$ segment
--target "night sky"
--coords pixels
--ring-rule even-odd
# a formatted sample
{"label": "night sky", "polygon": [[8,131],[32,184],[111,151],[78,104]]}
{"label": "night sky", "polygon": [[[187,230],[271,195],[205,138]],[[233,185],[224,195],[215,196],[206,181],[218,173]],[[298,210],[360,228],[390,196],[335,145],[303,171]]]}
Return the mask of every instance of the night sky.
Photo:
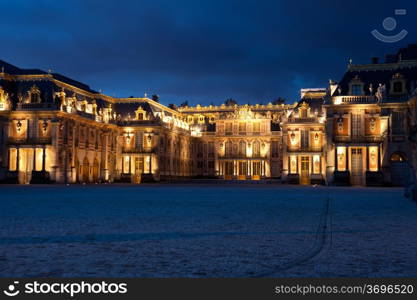
{"label": "night sky", "polygon": [[[417,1],[338,1],[294,1],[230,1],[224,0],[196,1],[109,1],[39,1],[8,1],[2,0],[0,8],[1,59],[23,68],[38,68],[59,73],[87,84],[92,88],[112,96],[122,97],[158,94],[162,103],[180,103],[186,100],[191,104],[219,104],[228,98],[234,98],[240,103],[267,103],[280,96],[286,98],[289,104],[299,99],[299,88],[326,87],[329,79],[340,80],[350,58],[356,63],[368,63],[372,56],[382,56],[410,43],[417,43]],[[395,34],[404,28],[410,33],[404,40],[395,44],[385,44],[372,37],[370,33],[374,28],[385,34]],[[382,28],[382,21],[391,16],[398,21],[398,28],[390,33]],[[407,9],[407,16],[394,16],[394,9]]]}

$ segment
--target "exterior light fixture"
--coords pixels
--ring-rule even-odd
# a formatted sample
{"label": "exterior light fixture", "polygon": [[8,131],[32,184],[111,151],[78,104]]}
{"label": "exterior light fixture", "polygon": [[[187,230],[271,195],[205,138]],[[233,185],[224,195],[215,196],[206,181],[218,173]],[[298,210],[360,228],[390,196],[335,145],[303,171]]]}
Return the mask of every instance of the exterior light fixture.
{"label": "exterior light fixture", "polygon": [[341,132],[343,131],[343,118],[341,117],[339,117],[337,121],[337,123],[338,131]]}
{"label": "exterior light fixture", "polygon": [[22,125],[21,121],[19,119],[16,125],[17,127],[17,131],[20,132]]}
{"label": "exterior light fixture", "polygon": [[44,120],[42,124],[43,131],[46,132],[47,130],[48,124],[46,120]]}
{"label": "exterior light fixture", "polygon": [[372,132],[375,131],[376,126],[376,122],[375,118],[371,118],[370,121],[370,129]]}

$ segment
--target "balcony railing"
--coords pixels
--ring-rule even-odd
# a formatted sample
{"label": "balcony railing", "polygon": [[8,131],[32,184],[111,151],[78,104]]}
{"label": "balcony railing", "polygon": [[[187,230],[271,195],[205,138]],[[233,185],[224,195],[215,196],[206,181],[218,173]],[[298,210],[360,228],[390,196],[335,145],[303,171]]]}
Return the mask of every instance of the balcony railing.
{"label": "balcony railing", "polygon": [[59,105],[56,103],[45,102],[43,103],[18,103],[17,106],[17,110],[57,110],[59,109]]}
{"label": "balcony railing", "polygon": [[44,138],[9,138],[8,141],[9,144],[26,145],[40,144],[41,145],[52,144],[52,139],[51,137],[48,137]]}
{"label": "balcony railing", "polygon": [[250,156],[239,154],[229,154],[225,155],[220,155],[219,158],[222,159],[256,159],[264,159],[267,157],[260,155],[253,155],[249,157]]}
{"label": "balcony railing", "polygon": [[287,151],[290,152],[322,152],[323,150],[323,148],[321,147],[287,147]]}
{"label": "balcony railing", "polygon": [[311,117],[307,118],[290,118],[288,119],[288,123],[314,123],[318,122],[318,119],[314,117]]}
{"label": "balcony railing", "polygon": [[337,96],[333,97],[333,103],[337,105],[338,104],[359,104],[376,103],[377,101],[376,97],[374,96],[369,96],[362,95],[358,96]]}
{"label": "balcony railing", "polygon": [[144,154],[155,153],[155,148],[143,148],[127,147],[123,147],[122,150],[123,153],[141,154]]}
{"label": "balcony railing", "polygon": [[383,141],[383,137],[381,136],[334,136],[333,138],[334,142],[343,142],[362,143],[378,143]]}

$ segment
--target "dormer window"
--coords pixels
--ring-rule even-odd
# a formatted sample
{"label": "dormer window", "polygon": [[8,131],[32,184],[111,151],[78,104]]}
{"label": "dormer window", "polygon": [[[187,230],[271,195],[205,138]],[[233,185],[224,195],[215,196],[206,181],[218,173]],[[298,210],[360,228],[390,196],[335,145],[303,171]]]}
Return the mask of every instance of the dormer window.
{"label": "dormer window", "polygon": [[390,89],[392,94],[401,94],[405,93],[405,86],[406,82],[402,74],[398,73],[396,73],[393,77],[391,81],[391,89]]}
{"label": "dormer window", "polygon": [[40,95],[40,90],[35,86],[37,85],[33,85],[29,91],[28,90],[29,98],[30,103],[39,103],[41,102]]}
{"label": "dormer window", "polygon": [[31,103],[37,103],[39,98],[38,95],[39,94],[31,94]]}
{"label": "dormer window", "polygon": [[307,118],[309,113],[310,108],[309,107],[308,103],[304,102],[301,105],[300,109],[299,107],[299,118]]}
{"label": "dormer window", "polygon": [[362,95],[362,85],[358,84],[353,84],[351,87],[351,94],[354,95]]}
{"label": "dormer window", "polygon": [[396,93],[403,93],[403,83],[401,81],[397,81],[393,83],[393,92]]}
{"label": "dormer window", "polygon": [[143,121],[141,120],[145,120],[147,119],[146,114],[146,112],[140,105],[136,111],[135,110],[136,120]]}
{"label": "dormer window", "polygon": [[364,84],[363,83],[357,75],[355,78],[353,78],[349,85],[350,91],[349,91],[350,93],[348,94],[356,96],[363,95],[364,88]]}

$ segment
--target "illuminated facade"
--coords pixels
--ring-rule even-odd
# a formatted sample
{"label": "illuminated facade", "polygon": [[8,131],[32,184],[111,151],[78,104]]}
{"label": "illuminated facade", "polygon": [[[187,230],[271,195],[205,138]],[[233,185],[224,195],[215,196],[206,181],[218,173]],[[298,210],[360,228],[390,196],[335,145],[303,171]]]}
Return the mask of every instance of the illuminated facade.
{"label": "illuminated facade", "polygon": [[401,185],[406,183],[416,165],[416,152],[415,143],[409,140],[415,130],[416,115],[417,69],[417,45],[412,45],[407,48],[401,50],[395,55],[387,55],[385,63],[379,63],[377,59],[373,59],[372,64],[360,65],[349,64],[348,69],[341,81],[337,83],[331,81],[328,90],[328,95],[323,106],[326,111],[327,140],[328,146],[326,150],[327,158],[327,181],[342,185],[380,185],[384,184]]}
{"label": "illuminated facade", "polygon": [[373,62],[367,65],[350,65],[340,83],[331,81],[327,89],[302,89],[301,100],[293,104],[218,105],[170,108],[148,98],[114,98],[92,90],[86,85],[55,73],[21,69],[0,60],[0,182],[26,183],[57,182],[62,183],[87,182],[128,182],[137,183],[147,181],[174,180],[184,178],[216,178],[230,180],[256,180],[276,178],[288,183],[307,184],[368,185],[404,185],[411,167],[416,165],[416,148],[410,137],[417,132],[417,55],[416,46],[401,50],[384,63]]}
{"label": "illuminated facade", "polygon": [[227,106],[223,104],[222,106],[190,107],[179,108],[190,127],[194,136],[198,137],[195,142],[197,167],[195,171],[195,176],[206,176],[227,179],[245,180],[249,179],[256,180],[267,178],[277,178],[281,177],[282,155],[282,134],[280,126],[280,122],[285,114],[292,106],[282,104],[276,105],[245,105],[241,106],[235,105]]}
{"label": "illuminated facade", "polygon": [[294,109],[289,112],[287,117],[282,121],[283,137],[283,173],[282,179],[290,183],[313,184],[321,184],[325,183],[326,173],[326,159],[325,155],[326,143],[325,112],[322,106],[324,97],[326,96],[326,90],[317,89],[311,90],[302,90],[302,100]]}

